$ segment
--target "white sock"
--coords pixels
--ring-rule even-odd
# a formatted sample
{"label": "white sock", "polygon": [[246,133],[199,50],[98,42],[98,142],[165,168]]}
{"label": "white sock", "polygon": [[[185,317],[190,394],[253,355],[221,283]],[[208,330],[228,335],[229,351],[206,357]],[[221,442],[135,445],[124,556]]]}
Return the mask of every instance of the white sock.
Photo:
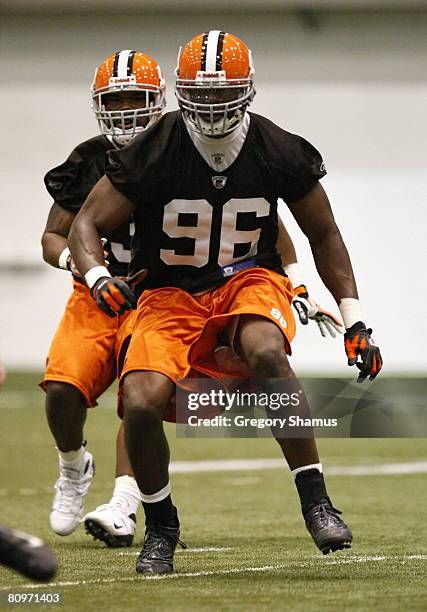
{"label": "white sock", "polygon": [[171,491],[171,486],[169,481],[167,485],[160,490],[153,494],[144,494],[140,491],[140,499],[145,503],[156,503],[161,501],[170,495]]}
{"label": "white sock", "polygon": [[136,514],[139,504],[141,500],[140,495],[140,491],[136,482],[135,478],[127,475],[116,477],[113,495],[109,504],[122,506],[130,514]]}
{"label": "white sock", "polygon": [[321,463],[317,463],[315,464],[311,464],[303,466],[293,469],[295,470],[290,470],[294,478],[300,473],[307,470],[316,469],[321,473],[323,472],[323,468]]}
{"label": "white sock", "polygon": [[70,451],[64,452],[58,449],[58,453],[60,458],[60,464],[67,468],[78,469],[82,466],[84,460],[85,450],[84,446],[82,446],[77,450]]}

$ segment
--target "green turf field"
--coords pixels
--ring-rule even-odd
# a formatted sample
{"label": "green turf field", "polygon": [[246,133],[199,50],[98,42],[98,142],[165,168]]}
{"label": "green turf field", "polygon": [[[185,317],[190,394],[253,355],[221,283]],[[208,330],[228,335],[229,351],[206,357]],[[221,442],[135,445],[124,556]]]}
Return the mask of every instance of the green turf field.
{"label": "green turf field", "polygon": [[[323,557],[314,546],[301,518],[295,488],[286,469],[175,474],[172,478],[173,496],[180,512],[183,539],[190,549],[176,553],[176,575],[161,579],[147,579],[136,575],[134,567],[143,531],[142,512],[135,547],[128,549],[106,549],[85,535],[83,529],[64,539],[49,532],[48,519],[54,483],[57,476],[56,451],[44,420],[43,393],[34,386],[38,376],[10,374],[0,395],[2,434],[0,454],[0,521],[40,535],[55,548],[62,566],[53,586],[37,586],[37,592],[57,591],[64,597],[59,609],[72,611],[101,610],[213,610],[290,610],[427,610],[427,474],[331,476],[327,480],[334,503],[341,509],[354,534],[354,548]],[[319,444],[325,467],[360,466],[427,461],[426,440],[340,440],[322,439]],[[103,398],[98,408],[90,413],[87,426],[88,449],[96,456],[97,473],[86,503],[87,511],[107,501],[112,491],[114,462],[114,441],[117,424],[112,393]],[[173,427],[168,428],[173,460],[280,458],[279,448],[269,439],[176,439]],[[20,591],[29,581],[0,568],[0,590]],[[56,609],[37,605],[30,609]]]}

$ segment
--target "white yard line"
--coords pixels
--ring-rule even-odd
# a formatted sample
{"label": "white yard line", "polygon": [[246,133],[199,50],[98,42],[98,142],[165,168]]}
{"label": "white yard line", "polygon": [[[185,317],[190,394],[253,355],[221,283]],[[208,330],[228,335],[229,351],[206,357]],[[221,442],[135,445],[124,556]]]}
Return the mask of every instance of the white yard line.
{"label": "white yard line", "polygon": [[[175,553],[194,553],[217,552],[222,552],[234,550],[232,547],[204,547],[200,548],[188,548],[184,549],[178,548]],[[119,552],[117,556],[138,556],[141,552],[135,552]]]}
{"label": "white yard line", "polygon": [[289,567],[289,564],[279,564],[277,565],[271,565],[256,567],[238,568],[212,571],[189,572],[178,574],[155,575],[144,577],[150,580],[169,579],[181,577],[185,578],[192,577],[223,575],[234,574],[274,571],[280,570]]}
{"label": "white yard line", "polygon": [[326,565],[340,565],[358,563],[365,563],[375,561],[385,561],[389,558],[386,556],[361,556],[359,557],[346,558],[334,559],[330,559],[326,560]]}
{"label": "white yard line", "polygon": [[262,481],[261,476],[240,476],[242,477],[226,478],[223,483],[230,486],[252,486],[256,485]]}
{"label": "white yard line", "polygon": [[[283,459],[239,459],[237,460],[220,460],[171,462],[170,472],[174,474],[188,474],[224,472],[238,472],[283,469],[288,469]],[[427,460],[401,463],[391,463],[348,466],[331,466],[325,468],[325,473],[329,476],[360,476],[393,475],[427,473]],[[41,490],[30,488],[21,488],[17,490],[0,489],[0,497],[8,496],[12,492],[25,497],[39,494]],[[229,484],[233,486],[238,485],[256,485],[250,478],[240,478],[234,482],[230,479]],[[51,486],[42,488],[42,493],[51,492]]]}
{"label": "white yard line", "polygon": [[18,494],[22,496],[32,496],[38,494],[38,493],[37,489],[33,488],[19,488],[18,490]]}
{"label": "white yard line", "polygon": [[[176,580],[184,578],[190,578],[212,576],[219,576],[232,574],[259,573],[271,571],[277,571],[289,568],[294,568],[300,566],[307,567],[307,561],[290,561],[285,564],[269,565],[254,567],[237,568],[211,571],[188,572],[148,576],[135,575],[121,578],[108,578],[88,580],[72,581],[63,581],[40,584],[29,583],[25,584],[1,586],[0,591],[14,591],[18,589],[47,589],[89,585],[119,583],[139,581],[172,579]],[[404,563],[408,560],[427,561],[427,555],[373,556],[362,555],[360,556],[352,556],[347,558],[326,560],[321,557],[316,557],[319,562],[319,566],[350,564],[373,562],[393,561],[397,562]]]}
{"label": "white yard line", "polygon": [[283,459],[237,459],[235,460],[211,460],[189,461],[172,461],[170,467],[170,472],[176,474],[187,473],[219,472],[240,471],[248,471],[268,469],[284,469],[286,465]]}
{"label": "white yard line", "polygon": [[109,578],[88,580],[55,582],[40,584],[31,583],[22,585],[15,585],[1,586],[0,591],[8,591],[18,589],[33,589],[44,588],[42,589],[74,586],[117,583],[147,580],[156,580],[168,578],[179,578],[220,575],[234,573],[261,572],[278,570],[289,566],[281,563],[278,565],[255,567],[239,568],[224,570],[180,573],[146,576],[137,575],[120,578]]}
{"label": "white yard line", "polygon": [[[235,460],[182,461],[172,462],[170,468],[170,472],[176,474],[186,474],[212,472],[249,471],[272,469],[285,469],[286,465],[284,459],[238,459]],[[333,466],[325,468],[325,472],[329,475],[338,476],[343,476],[352,475],[356,476],[369,475],[392,475],[418,473],[427,473],[427,460],[422,461],[399,463],[392,463],[350,466]]]}

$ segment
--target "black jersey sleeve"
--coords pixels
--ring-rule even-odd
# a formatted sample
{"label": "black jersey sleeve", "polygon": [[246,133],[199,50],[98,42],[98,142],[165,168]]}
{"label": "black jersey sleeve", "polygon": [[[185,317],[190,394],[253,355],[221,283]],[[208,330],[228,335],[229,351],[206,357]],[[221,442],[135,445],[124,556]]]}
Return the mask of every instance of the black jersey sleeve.
{"label": "black jersey sleeve", "polygon": [[64,208],[74,213],[78,212],[92,188],[104,173],[104,166],[105,154],[109,144],[104,137],[99,136],[78,145],[71,153],[65,162],[49,171],[44,178],[46,189],[55,201]]}
{"label": "black jersey sleeve", "polygon": [[65,162],[49,171],[44,178],[44,182],[47,190],[52,197],[59,205],[72,212],[77,213],[84,199],[82,192],[82,175],[84,172],[84,161],[78,152],[74,150]]}
{"label": "black jersey sleeve", "polygon": [[263,117],[257,116],[256,120],[259,125],[259,136],[261,140],[261,148],[266,162],[270,168],[276,187],[279,196],[287,202],[293,202],[302,198],[310,192],[320,178],[326,175],[325,165],[319,151],[309,142],[300,136],[287,132]]}
{"label": "black jersey sleeve", "polygon": [[172,112],[165,115],[156,123],[138,136],[128,145],[119,150],[112,150],[108,152],[106,162],[105,173],[116,188],[124,195],[137,205],[143,200],[149,186],[152,181],[156,182],[161,181],[162,175],[167,175],[174,162],[175,141],[173,128],[177,121],[177,112]]}
{"label": "black jersey sleeve", "polygon": [[141,141],[143,134],[135,139],[133,142],[119,150],[111,150],[107,152],[105,166],[105,173],[116,189],[133,202],[137,203],[141,190],[143,180],[144,182],[146,166],[143,151],[145,147]]}
{"label": "black jersey sleeve", "polygon": [[293,137],[292,156],[287,161],[286,172],[281,172],[277,179],[278,180],[279,192],[285,202],[293,202],[302,198],[310,192],[318,181],[326,175],[326,171],[325,164],[320,153],[313,145],[303,138],[299,136],[292,135]]}

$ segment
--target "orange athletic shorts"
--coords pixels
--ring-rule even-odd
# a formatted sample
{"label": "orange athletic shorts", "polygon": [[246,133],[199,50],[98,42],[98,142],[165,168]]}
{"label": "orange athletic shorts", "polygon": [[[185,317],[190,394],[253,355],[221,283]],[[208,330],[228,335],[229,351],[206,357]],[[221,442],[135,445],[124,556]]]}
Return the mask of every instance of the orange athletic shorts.
{"label": "orange athletic shorts", "polygon": [[95,406],[97,398],[107,389],[116,378],[120,370],[131,332],[135,311],[130,311],[119,317],[111,318],[100,310],[91,296],[88,288],[81,283],[74,281],[72,294],[68,300],[65,310],[50,347],[43,379],[40,385],[44,390],[48,381],[63,382],[74,386],[83,394],[89,407]]}
{"label": "orange athletic shorts", "polygon": [[[218,334],[225,329],[232,330],[236,327],[233,323],[239,315],[250,314],[268,318],[277,325],[284,335],[286,351],[290,354],[290,344],[295,334],[295,321],[291,306],[293,290],[288,278],[265,268],[253,268],[237,274],[220,287],[198,295],[192,295],[180,289],[171,287],[148,290],[141,295],[133,322],[132,337],[126,355],[120,381],[130,372],[141,370],[157,371],[167,376],[175,383],[191,376],[207,376],[218,379],[231,376],[229,367],[221,368],[222,359],[214,353],[218,346]],[[166,414],[166,420],[173,420]]]}

